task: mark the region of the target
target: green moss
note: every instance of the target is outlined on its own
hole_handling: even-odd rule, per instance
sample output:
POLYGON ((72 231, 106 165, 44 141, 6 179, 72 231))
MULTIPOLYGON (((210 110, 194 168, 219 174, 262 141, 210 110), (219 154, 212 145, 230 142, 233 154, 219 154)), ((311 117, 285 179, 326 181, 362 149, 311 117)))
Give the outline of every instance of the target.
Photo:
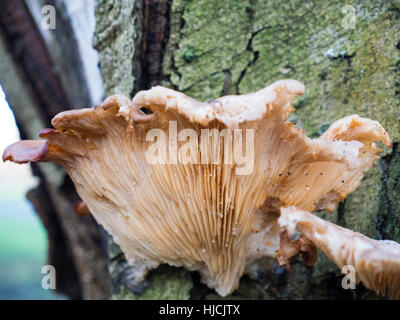
POLYGON ((190 47, 188 47, 184 54, 184 60, 188 62, 190 62, 194 60, 195 58, 194 48, 190 47))
POLYGON ((186 300, 190 298, 190 291, 192 288, 192 280, 189 272, 181 268, 175 268, 164 265, 149 273, 149 274, 146 280, 150 282, 150 286, 140 294, 135 294, 122 285, 119 293, 114 295, 112 299, 125 300, 186 300))
POLYGON ((297 112, 308 135, 316 135, 322 124, 329 124, 340 117, 355 113, 378 120, 387 128, 394 141, 398 141, 400 136, 400 107, 395 93, 396 65, 399 58, 399 51, 396 47, 400 33, 393 4, 384 1, 348 3, 356 8, 357 17, 355 30, 342 28, 342 21, 345 16, 342 12, 344 1, 320 2, 293 1, 285 3, 277 1, 237 1, 219 2, 203 0, 174 4, 170 15, 175 27, 174 35, 164 60, 164 73, 170 80, 163 83, 188 93, 199 99, 206 100, 218 97, 222 91, 224 80, 222 72, 229 69, 232 79, 228 93, 245 93, 254 91, 277 79, 293 77, 306 83, 305 107, 297 112), (197 52, 195 62, 193 53, 197 52))
POLYGON ((381 175, 378 162, 376 165, 367 172, 359 188, 355 191, 345 200, 344 209, 345 214, 342 221, 338 219, 337 223, 345 226, 350 229, 354 230, 372 238, 377 236, 377 232, 375 224, 379 211, 379 195, 381 187, 381 175))
POLYGON ((188 2, 174 1, 171 10, 171 30, 174 34, 168 45, 164 59, 164 73, 169 79, 163 84, 186 92, 199 99, 206 100, 219 97, 222 92, 225 78, 223 70, 231 70, 233 83, 237 81, 243 70, 251 60, 253 56, 247 49, 248 43, 251 37, 251 16, 246 8, 251 5, 249 1, 236 0, 232 1, 192 1, 188 2), (180 28, 184 23, 184 28, 180 28))
POLYGON ((245 276, 241 278, 239 288, 232 293, 232 294, 225 297, 222 297, 217 294, 213 293, 209 294, 204 298, 207 300, 244 300, 248 299, 255 300, 267 300, 271 298, 260 283, 245 276))
MULTIPOLYGON (((344 5, 341 1, 327 5, 322 2, 313 4, 313 9, 303 5, 296 6, 296 16, 301 15, 303 23, 297 23, 295 28, 292 28, 293 23, 267 28, 256 35, 253 41, 253 50, 259 52, 258 62, 249 68, 239 86, 240 93, 249 92, 264 86, 265 79, 269 81, 291 76, 302 81, 306 84, 306 93, 304 99, 307 103, 304 107, 297 111, 297 116, 301 118, 303 126, 307 134, 311 135, 318 131, 321 124, 330 123, 341 117, 355 113, 378 120, 388 129, 389 133, 396 142, 399 138, 399 128, 400 109, 395 93, 395 82, 397 76, 394 71, 400 54, 396 47, 400 34, 394 12, 388 11, 388 3, 365 4, 365 2, 357 4, 359 14, 355 30, 346 30, 341 25, 342 16, 341 9, 344 5), (293 67, 289 69, 283 68, 289 64, 293 67), (318 12, 319 19, 312 18, 318 12), (365 18, 360 14, 365 12, 365 18)), ((267 11, 276 13, 273 17, 269 16, 270 24, 275 25, 281 18, 277 7, 265 5, 265 11, 261 9, 256 11, 261 15, 267 11)), ((292 12, 290 5, 285 10, 292 12)))

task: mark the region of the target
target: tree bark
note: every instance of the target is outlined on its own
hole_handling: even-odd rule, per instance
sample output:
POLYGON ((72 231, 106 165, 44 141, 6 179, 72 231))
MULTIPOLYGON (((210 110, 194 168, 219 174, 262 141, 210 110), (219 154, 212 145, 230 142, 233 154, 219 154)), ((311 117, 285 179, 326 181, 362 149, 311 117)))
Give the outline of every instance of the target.
MULTIPOLYGON (((46 1, 46 4, 54 5, 57 13, 57 27, 54 32, 50 48, 45 42, 41 33, 24 1, 0 1, 0 82, 16 120, 22 139, 36 139, 40 130, 51 126, 50 122, 53 116, 64 110, 91 104, 82 69, 80 57, 72 30, 61 1, 46 1)), ((28 192, 27 197, 32 203, 48 232, 49 245, 47 262, 56 268, 56 290, 74 299, 93 299, 108 298, 110 294, 110 282, 107 266, 107 256, 101 230, 92 217, 78 217, 73 210, 74 203, 79 199, 72 182, 61 167, 46 162, 46 164, 32 164, 32 173, 40 179, 39 185, 28 192)))
MULTIPOLYGON (((289 119, 310 136, 318 136, 336 119, 354 113, 377 120, 387 129, 394 143, 393 150, 384 149, 382 158, 367 174, 360 187, 340 205, 332 215, 321 213, 323 217, 337 224, 360 232, 372 238, 400 241, 400 151, 398 147, 400 122, 399 64, 400 44, 400 8, 397 1, 355 1, 346 9, 343 1, 290 1, 228 0, 224 1, 140 0, 119 2, 100 0, 96 12, 97 28, 94 44, 100 53, 100 65, 107 95, 118 93, 132 96, 138 91, 159 84, 181 91, 200 100, 210 100, 226 94, 242 94, 255 91, 278 79, 293 78, 306 84, 306 94, 295 101, 296 113, 289 119), (355 26, 351 28, 352 9, 355 13, 355 26)), ((320 252, 317 264, 310 269, 301 261, 295 262, 290 273, 278 267, 275 261, 266 259, 262 271, 253 279, 243 276, 239 289, 230 296, 251 299, 362 299, 379 298, 360 284, 356 290, 344 290, 341 286, 341 271, 320 252)), ((145 284, 135 286, 124 257, 113 243, 111 253, 111 271, 114 284, 114 297, 119 299, 164 298, 204 299, 218 297, 214 292, 200 283, 198 275, 181 269, 163 266, 149 274, 145 284)))

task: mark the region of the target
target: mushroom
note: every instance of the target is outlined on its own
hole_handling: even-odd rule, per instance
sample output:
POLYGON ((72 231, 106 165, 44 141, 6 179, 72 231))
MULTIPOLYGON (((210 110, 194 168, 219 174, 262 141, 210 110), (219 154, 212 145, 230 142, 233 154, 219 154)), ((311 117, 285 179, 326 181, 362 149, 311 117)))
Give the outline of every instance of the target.
POLYGON ((400 299, 400 244, 393 241, 385 240, 373 240, 361 234, 326 221, 306 211, 290 206, 292 207, 281 207, 281 215, 278 221, 279 225, 283 228, 282 233, 284 235, 288 234, 289 237, 281 238, 285 245, 277 252, 278 258, 284 264, 288 263, 295 256, 301 253, 300 246, 296 246, 289 238, 294 235, 296 229, 302 233, 301 238, 320 249, 341 269, 345 266, 352 266, 355 270, 356 282, 361 282, 368 288, 373 290, 379 294, 386 295, 393 299, 400 299))
MULTIPOLYGON (((371 167, 379 151, 374 142, 380 140, 390 146, 390 138, 378 122, 352 115, 333 123, 323 135, 316 139, 308 138, 305 133, 286 120, 293 111, 291 100, 304 92, 303 83, 289 79, 278 81, 255 93, 226 96, 207 102, 199 102, 179 92, 159 86, 137 93, 133 99, 118 95, 111 96, 97 107, 63 112, 53 118, 52 124, 55 129, 45 129, 40 132, 41 141, 21 141, 4 150, 3 159, 21 163, 29 161, 52 161, 64 166, 73 181, 80 196, 93 216, 113 237, 120 246, 130 264, 136 269, 139 281, 151 269, 163 263, 199 271, 204 282, 224 297, 236 288, 246 267, 262 256, 274 257, 280 243, 278 220, 281 206, 295 206, 308 211, 325 208, 330 210, 360 184, 364 171, 371 167)), ((308 251, 312 262, 311 244, 304 254, 308 251)))

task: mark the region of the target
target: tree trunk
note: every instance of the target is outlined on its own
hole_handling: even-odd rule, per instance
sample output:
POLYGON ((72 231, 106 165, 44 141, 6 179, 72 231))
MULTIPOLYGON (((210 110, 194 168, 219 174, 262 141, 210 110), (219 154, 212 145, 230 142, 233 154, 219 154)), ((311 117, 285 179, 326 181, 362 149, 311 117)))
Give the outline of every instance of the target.
MULTIPOLYGON (((63 2, 59 0, 51 1, 35 2, 39 9, 45 4, 54 6, 57 13, 57 28, 43 38, 42 29, 35 22, 34 17, 25 1, 0 1, 0 82, 16 120, 22 139, 36 139, 40 130, 51 126, 50 122, 53 116, 66 109, 91 105, 87 84, 83 74, 81 59, 75 38, 63 2), (44 38, 51 42, 46 43, 44 38)), ((71 180, 62 168, 54 164, 32 164, 33 174, 39 178, 40 182, 38 186, 28 192, 27 197, 32 203, 47 230, 49 243, 48 256, 48 263, 56 268, 56 290, 74 299, 93 299, 108 298, 110 294, 110 282, 107 266, 107 255, 101 230, 92 217, 80 217, 73 213, 74 204, 79 198, 71 180)))
MULTIPOLYGON (((332 215, 322 214, 324 218, 373 238, 400 240, 400 151, 398 147, 400 122, 400 75, 399 71, 400 7, 397 1, 357 1, 346 7, 344 1, 289 1, 229 0, 223 1, 141 0, 117 2, 110 0, 100 0, 96 10, 97 27, 94 44, 100 53, 100 66, 107 96, 116 93, 133 96, 137 91, 159 84, 181 91, 198 99, 206 101, 227 94, 242 94, 258 90, 277 79, 294 78, 306 84, 306 94, 295 101, 296 113, 289 119, 310 136, 319 136, 335 119, 355 113, 379 121, 388 131, 394 143, 393 150, 384 149, 382 158, 367 174, 360 187, 340 205, 332 215)), ((244 276, 237 291, 230 296, 251 299, 356 299, 378 298, 375 294, 359 285, 356 290, 344 290, 341 286, 342 276, 339 269, 320 252, 318 261, 313 268, 306 267, 302 261, 295 261, 291 273, 279 267, 271 258, 263 261, 263 270, 253 279, 244 276)), ((168 298, 202 299, 219 297, 200 282, 198 275, 179 268, 163 266, 150 273, 145 284, 135 285, 124 257, 113 243, 111 253, 111 272, 114 285, 114 297, 119 299, 168 298)))

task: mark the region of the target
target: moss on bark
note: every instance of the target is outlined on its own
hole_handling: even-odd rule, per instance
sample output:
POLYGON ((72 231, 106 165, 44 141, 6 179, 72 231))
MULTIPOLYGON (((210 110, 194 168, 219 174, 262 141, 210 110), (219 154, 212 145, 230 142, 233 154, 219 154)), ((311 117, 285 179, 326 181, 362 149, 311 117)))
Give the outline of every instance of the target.
POLYGON ((150 272, 146 279, 149 286, 139 293, 135 293, 131 291, 124 286, 119 287, 120 291, 113 296, 112 299, 125 300, 186 300, 190 298, 190 291, 193 285, 189 272, 183 269, 174 268, 164 265, 152 272, 150 272))

